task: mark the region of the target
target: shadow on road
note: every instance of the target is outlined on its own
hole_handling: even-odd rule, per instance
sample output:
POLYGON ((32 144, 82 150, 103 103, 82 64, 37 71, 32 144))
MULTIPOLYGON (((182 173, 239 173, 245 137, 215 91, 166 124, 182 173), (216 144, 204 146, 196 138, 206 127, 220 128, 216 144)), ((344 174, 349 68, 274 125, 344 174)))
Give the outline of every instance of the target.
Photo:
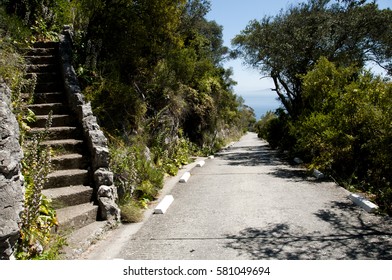
POLYGON ((233 147, 220 154, 219 158, 226 161, 229 166, 244 166, 248 167, 265 166, 271 167, 273 171, 269 172, 269 174, 275 177, 295 181, 311 180, 317 182, 322 182, 326 180, 315 180, 306 169, 293 165, 286 157, 275 150, 270 149, 267 145, 261 146, 233 147))
POLYGON ((279 165, 283 164, 283 160, 278 157, 278 153, 276 151, 272 150, 266 146, 251 146, 245 147, 231 148, 224 153, 220 154, 219 157, 224 160, 228 160, 228 165, 235 166, 245 166, 274 165, 279 165))
MULTIPOLYGON (((277 167, 273 172, 267 173, 269 174, 276 177, 284 179, 288 179, 296 181, 310 180, 311 178, 314 182, 315 180, 309 176, 309 174, 308 170, 301 168, 294 168, 287 166, 285 167, 277 167)), ((317 181, 320 182, 322 181, 317 181)))
POLYGON ((229 240, 224 247, 233 249, 237 251, 239 255, 243 255, 250 259, 285 259, 283 260, 308 259, 314 260, 323 259, 348 259, 352 260, 361 259, 392 259, 392 234, 382 227, 387 223, 390 228, 390 220, 382 218, 379 224, 371 223, 366 221, 366 215, 356 207, 349 203, 332 202, 331 207, 327 210, 321 210, 313 214, 320 219, 329 224, 331 233, 327 235, 316 232, 307 232, 304 229, 283 223, 275 224, 268 224, 262 228, 247 228, 243 230, 236 235, 228 235, 224 236, 229 240))

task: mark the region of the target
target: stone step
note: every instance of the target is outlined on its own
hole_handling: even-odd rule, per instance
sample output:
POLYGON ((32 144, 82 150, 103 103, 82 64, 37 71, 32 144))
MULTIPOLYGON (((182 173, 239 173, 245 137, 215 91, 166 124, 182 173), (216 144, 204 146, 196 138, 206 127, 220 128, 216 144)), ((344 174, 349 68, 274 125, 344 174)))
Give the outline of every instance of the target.
POLYGON ((76 169, 84 169, 88 167, 88 163, 86 159, 84 158, 82 154, 78 154, 76 153, 74 154, 68 154, 60 155, 53 157, 51 161, 52 167, 55 170, 76 169))
POLYGON ((48 182, 45 184, 44 189, 55 188, 59 188, 68 186, 79 185, 88 185, 89 183, 89 177, 88 170, 82 169, 68 169, 66 170, 58 170, 53 172, 49 174, 47 178, 48 182))
POLYGON ((58 92, 62 91, 63 87, 61 80, 53 80, 55 81, 51 81, 42 83, 37 83, 35 86, 35 94, 46 93, 54 92, 58 92))
POLYGON ((54 48, 54 49, 58 48, 59 44, 58 42, 52 41, 38 41, 33 44, 34 49, 35 48, 54 48))
POLYGON ((58 69, 58 65, 56 64, 29 64, 28 66, 27 64, 26 71, 28 73, 39 73, 56 72, 58 69))
POLYGON ((55 155, 62 155, 72 153, 83 153, 84 149, 84 144, 83 140, 71 139, 63 139, 61 140, 51 140, 43 141, 41 144, 45 146, 51 146, 52 150, 55 155))
POLYGON ((57 55, 58 51, 58 48, 56 47, 46 48, 48 47, 34 47, 36 48, 32 48, 25 50, 25 55, 28 56, 38 56, 57 55))
POLYGON ((57 210, 57 214, 59 225, 59 230, 62 232, 66 232, 70 230, 74 230, 79 229, 92 223, 97 220, 98 210, 98 206, 94 205, 91 203, 87 203, 83 204, 61 208, 57 210))
MULTIPOLYGON (((36 78, 36 82, 33 100, 34 104, 28 107, 36 114, 36 122, 31 125, 31 134, 44 132, 49 113, 52 114, 52 122, 48 132, 47 140, 43 141, 42 145, 51 146, 52 152, 52 171, 48 176, 48 181, 44 187, 43 194, 50 198, 56 209, 60 232, 68 234, 73 231, 72 236, 84 243, 90 238, 102 232, 106 224, 97 224, 98 212, 98 206, 92 203, 95 193, 90 186, 89 160, 86 146, 82 139, 82 134, 75 122, 75 118, 70 113, 64 92, 64 86, 58 62, 58 43, 52 42, 36 42, 33 47, 26 52, 27 72, 26 78, 36 78)), ((82 245, 75 245, 76 251, 82 245)))
POLYGON ((25 50, 25 56, 28 60, 29 57, 52 57, 56 58, 58 57, 59 49, 59 44, 57 43, 50 44, 44 43, 40 43, 38 44, 34 44, 34 46, 30 48, 25 50))
MULTIPOLYGON (((66 114, 64 115, 52 115, 52 127, 71 126, 71 125, 73 122, 73 120, 71 116, 66 114)), ((44 128, 46 125, 48 118, 48 116, 46 115, 38 115, 40 116, 36 116, 36 120, 31 126, 37 127, 40 128, 44 128)))
POLYGON ((57 58, 55 55, 49 54, 50 55, 45 54, 43 55, 25 56, 25 57, 27 64, 56 64, 57 62, 57 58))
POLYGON ((57 80, 61 80, 62 79, 58 72, 43 72, 41 73, 27 73, 25 76, 26 79, 33 79, 33 76, 36 76, 36 82, 38 83, 43 82, 47 82, 57 80))
POLYGON ((32 94, 27 93, 23 93, 21 94, 21 98, 24 100, 28 100, 31 98, 34 100, 32 101, 36 104, 55 103, 64 103, 65 101, 65 95, 61 92, 47 92, 45 93, 34 93, 32 98, 31 95, 32 94))
POLYGON ((66 207, 71 206, 88 203, 92 202, 93 194, 93 188, 87 186, 80 185, 76 186, 70 186, 61 188, 51 189, 46 189, 42 191, 44 195, 52 200, 52 204, 55 209, 60 209, 66 207))
POLYGON ((58 115, 67 113, 67 109, 64 105, 63 103, 43 103, 41 104, 34 104, 28 105, 28 108, 32 110, 36 115, 48 115, 51 111, 53 115, 58 115))
POLYGON ((116 226, 106 221, 96 221, 94 222, 74 231, 67 235, 67 246, 63 247, 61 259, 71 260, 76 259, 80 259, 81 255, 89 249, 91 245, 97 242, 98 239, 104 238, 105 234, 116 226))
POLYGON ((48 92, 44 93, 35 93, 34 96, 34 101, 36 104, 49 103, 61 103, 65 102, 65 95, 61 92, 48 92))
MULTIPOLYGON (((48 140, 52 140, 71 139, 77 139, 81 137, 79 130, 75 127, 51 127, 47 129, 48 133, 46 136, 47 141, 48 140)), ((31 128, 30 132, 28 133, 35 134, 44 133, 46 130, 46 128, 31 128)))

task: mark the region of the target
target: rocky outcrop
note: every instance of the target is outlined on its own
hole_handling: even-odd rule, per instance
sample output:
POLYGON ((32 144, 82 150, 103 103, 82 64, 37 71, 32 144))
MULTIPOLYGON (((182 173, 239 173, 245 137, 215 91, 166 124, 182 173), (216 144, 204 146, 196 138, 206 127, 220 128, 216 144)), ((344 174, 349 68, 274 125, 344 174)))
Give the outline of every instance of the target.
POLYGON ((60 45, 59 49, 65 89, 70 108, 74 113, 83 127, 84 138, 87 139, 87 144, 91 157, 91 163, 94 180, 94 187, 97 192, 97 197, 101 219, 119 221, 120 219, 120 210, 116 204, 117 195, 117 191, 113 181, 113 173, 109 171, 109 150, 107 144, 107 140, 100 128, 94 115, 90 104, 85 101, 78 83, 77 77, 72 64, 72 31, 70 27, 65 27, 60 38, 60 45))
POLYGON ((19 144, 19 127, 15 117, 12 112, 11 105, 11 91, 5 84, 0 82, 0 259, 8 259, 12 256, 16 242, 19 236, 19 228, 20 216, 23 210, 24 200, 24 191, 23 178, 21 174, 21 167, 20 163, 23 157, 23 153, 19 144))

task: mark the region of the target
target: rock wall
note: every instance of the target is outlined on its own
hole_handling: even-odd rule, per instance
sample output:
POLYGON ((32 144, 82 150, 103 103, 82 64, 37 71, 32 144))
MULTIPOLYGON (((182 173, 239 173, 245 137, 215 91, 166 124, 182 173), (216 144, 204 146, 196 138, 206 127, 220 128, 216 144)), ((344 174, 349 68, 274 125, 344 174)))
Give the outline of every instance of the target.
POLYGON ((19 230, 20 216, 23 210, 24 200, 24 188, 23 177, 21 174, 21 161, 23 157, 23 153, 19 143, 19 127, 16 119, 12 112, 11 105, 11 91, 5 84, 0 82, 0 259, 11 259, 15 245, 19 236, 19 230))
POLYGON ((101 130, 96 118, 92 112, 91 104, 85 101, 80 88, 75 71, 72 65, 72 31, 70 27, 65 27, 60 38, 60 48, 59 52, 62 65, 62 72, 64 80, 67 97, 70 107, 77 117, 79 121, 83 126, 84 136, 87 141, 88 146, 91 157, 92 163, 93 178, 99 206, 101 219, 119 221, 120 219, 120 210, 115 202, 117 198, 117 191, 113 181, 113 174, 109 169, 109 151, 106 138, 101 130))

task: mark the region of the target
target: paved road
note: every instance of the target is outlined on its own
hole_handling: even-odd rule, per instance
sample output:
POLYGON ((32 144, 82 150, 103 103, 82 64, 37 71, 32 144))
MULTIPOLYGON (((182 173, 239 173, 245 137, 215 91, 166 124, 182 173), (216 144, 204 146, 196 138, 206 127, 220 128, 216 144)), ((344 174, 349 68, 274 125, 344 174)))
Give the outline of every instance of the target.
MULTIPOLYGON (((178 184, 170 191, 175 200, 165 215, 152 215, 135 234, 130 235, 123 231, 121 245, 117 245, 117 251, 111 256, 105 255, 105 258, 140 259, 181 259, 185 260, 194 259, 212 260, 257 259, 392 259, 392 224, 390 219, 369 214, 348 200, 348 192, 331 182, 321 182, 307 176, 306 170, 291 166, 282 160, 270 149, 266 143, 258 139, 255 134, 249 133, 230 148, 210 160, 206 160, 204 167, 192 169, 192 175, 187 184, 178 184)), ((91 253, 88 258, 99 259, 99 254, 91 253)))

